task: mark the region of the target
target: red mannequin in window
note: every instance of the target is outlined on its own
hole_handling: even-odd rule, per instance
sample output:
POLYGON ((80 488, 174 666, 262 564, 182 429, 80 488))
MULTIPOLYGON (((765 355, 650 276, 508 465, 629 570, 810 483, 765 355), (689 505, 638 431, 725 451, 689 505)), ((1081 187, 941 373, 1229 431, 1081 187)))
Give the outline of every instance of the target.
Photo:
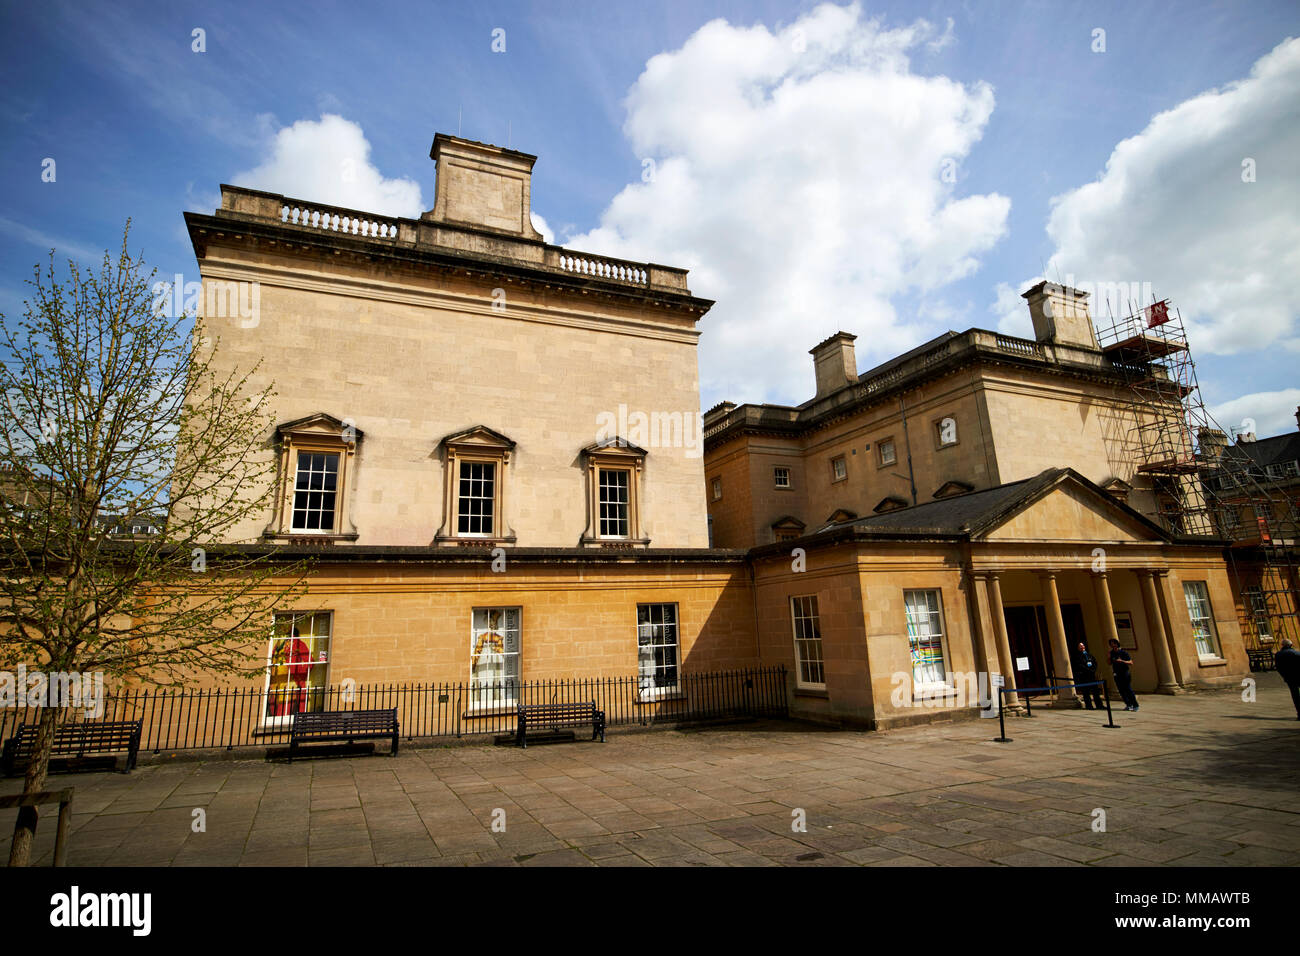
POLYGON ((272 697, 268 702, 268 715, 273 716, 285 716, 305 711, 307 702, 306 690, 311 666, 311 655, 307 644, 300 639, 298 630, 295 625, 290 639, 281 643, 275 652, 273 664, 277 671, 284 667, 288 677, 282 685, 273 679, 271 691, 272 697))
POLYGON ((296 628, 290 644, 288 660, 289 682, 293 687, 289 694, 289 706, 287 712, 291 714, 305 711, 307 703, 307 686, 311 665, 311 655, 307 644, 298 638, 296 628))

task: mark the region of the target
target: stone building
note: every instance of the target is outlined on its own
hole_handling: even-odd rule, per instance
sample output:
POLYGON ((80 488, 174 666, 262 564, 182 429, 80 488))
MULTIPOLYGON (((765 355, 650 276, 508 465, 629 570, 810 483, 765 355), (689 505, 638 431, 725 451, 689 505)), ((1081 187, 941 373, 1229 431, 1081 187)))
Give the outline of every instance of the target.
POLYGON ((1045 281, 1025 293, 1037 337, 1031 341, 977 328, 944 334, 859 376, 852 335, 841 331, 812 348, 817 394, 799 407, 721 403, 705 415, 705 462, 714 545, 725 547, 750 547, 788 538, 834 520, 873 514, 1021 480, 1052 467, 1071 467, 1119 499, 1151 513, 1154 487, 1137 472, 1124 443, 1133 404, 1124 375, 1098 345, 1084 294, 1045 281))
POLYGON ((404 680, 511 682, 579 676, 640 675, 647 701, 675 682, 679 668, 708 669, 754 661, 753 622, 747 575, 738 555, 708 550, 699 422, 697 324, 712 303, 690 294, 684 269, 591 256, 546 244, 530 223, 531 155, 439 134, 430 153, 438 168, 434 208, 418 220, 390 219, 225 185, 215 215, 185 215, 208 303, 256 289, 257 315, 208 309, 219 371, 254 372, 251 387, 276 386, 275 423, 264 452, 278 467, 272 506, 259 519, 233 531, 228 543, 274 544, 284 555, 312 554, 318 565, 308 597, 279 615, 267 660, 271 687, 297 674, 313 689, 349 678, 361 684, 404 680))
POLYGON ((1123 354, 1099 345, 1084 292, 1042 281, 1024 293, 1036 335, 1031 341, 980 329, 947 333, 860 375, 851 334, 841 331, 811 349, 817 392, 800 406, 718 404, 705 415, 705 472, 713 544, 754 550, 763 660, 782 659, 803 676, 795 689, 807 709, 853 713, 878 724, 909 718, 921 697, 954 695, 953 681, 935 676, 946 671, 1001 673, 1009 686, 1040 687, 1070 675, 1072 651, 1081 640, 1098 659, 1116 637, 1135 659, 1135 687, 1149 691, 1232 684, 1248 666, 1221 541, 1189 538, 1165 521, 1161 495, 1194 493, 1193 480, 1179 477, 1173 487, 1138 467, 1130 437, 1134 430, 1178 432, 1183 414, 1179 401, 1146 407, 1135 405, 1123 354), (809 670, 784 631, 799 624, 781 613, 781 602, 832 610, 848 643, 809 670), (817 573, 791 572, 789 555, 797 547, 817 573), (900 694, 909 659, 916 661, 909 693, 900 694))
MULTIPOLYGON (((1220 536, 1230 543, 1227 553, 1234 570, 1234 593, 1243 632, 1257 662, 1264 667, 1284 636, 1300 641, 1300 519, 1300 430, 1257 440, 1254 432, 1242 432, 1232 444, 1222 431, 1206 429, 1199 437, 1205 498, 1212 504, 1213 520, 1220 536)), ((1300 426, 1300 407, 1295 414, 1300 426)))
POLYGON ((1069 641, 1118 635, 1134 649, 1140 691, 1231 684, 1247 667, 1219 551, 1183 541, 1133 508, 1150 489, 1107 461, 1115 380, 1072 290, 1044 285, 1028 294, 1039 342, 979 331, 947 335, 860 377, 844 332, 814 349, 818 394, 802 407, 722 406, 701 421, 696 346, 710 302, 691 294, 684 270, 585 254, 545 243, 530 223, 532 155, 438 134, 430 154, 438 166, 434 208, 417 220, 389 218, 223 185, 220 211, 185 215, 208 302, 256 301, 256 311, 209 309, 204 320, 219 339, 217 365, 278 392, 264 453, 277 470, 270 508, 225 541, 317 559, 305 596, 276 614, 266 653, 267 723, 283 722, 327 684, 467 680, 485 691, 464 719, 508 707, 520 681, 636 675, 639 707, 680 695, 682 673, 785 663, 796 713, 875 726, 975 712, 979 702, 961 694, 962 681, 990 672, 1036 680, 1069 675, 1069 641))

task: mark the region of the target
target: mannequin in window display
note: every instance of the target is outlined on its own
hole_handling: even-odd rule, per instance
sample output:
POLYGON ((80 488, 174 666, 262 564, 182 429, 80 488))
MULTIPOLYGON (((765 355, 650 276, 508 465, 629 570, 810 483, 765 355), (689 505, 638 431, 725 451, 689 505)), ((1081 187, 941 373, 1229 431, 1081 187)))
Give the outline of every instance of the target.
POLYGON ((505 676, 505 639, 502 633, 502 616, 500 610, 487 611, 486 627, 477 636, 472 652, 472 672, 475 680, 480 686, 480 694, 490 698, 500 695, 502 682, 505 676))
POLYGON ((311 667, 311 653, 307 643, 301 640, 296 625, 292 630, 290 638, 278 643, 272 657, 268 705, 268 716, 286 716, 304 711, 307 703, 307 685, 311 667))

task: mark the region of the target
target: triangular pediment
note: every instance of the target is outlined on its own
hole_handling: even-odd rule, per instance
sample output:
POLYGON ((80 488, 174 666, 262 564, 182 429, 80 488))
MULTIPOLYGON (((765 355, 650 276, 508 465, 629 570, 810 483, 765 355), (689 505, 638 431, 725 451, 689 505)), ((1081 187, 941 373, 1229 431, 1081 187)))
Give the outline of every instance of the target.
POLYGON ((1098 541, 1139 542, 1165 540, 1164 533, 1140 515, 1114 500, 1099 488, 1063 480, 989 526, 976 532, 973 537, 994 541, 1080 541, 1090 547, 1098 541))
POLYGON ((647 454, 646 450, 628 441, 624 438, 616 435, 591 443, 582 450, 583 455, 620 456, 631 458, 645 458, 647 454))
POLYGON ((776 531, 802 531, 806 527, 805 523, 795 517, 790 515, 786 515, 771 523, 771 528, 776 531))
POLYGON ((902 509, 908 507, 909 503, 903 498, 891 495, 884 498, 873 508, 873 513, 878 514, 902 509))
POLYGON ((858 517, 857 513, 847 509, 840 508, 836 510, 826 519, 828 523, 837 523, 854 520, 858 517))
POLYGON ((974 486, 960 481, 952 480, 946 482, 933 492, 932 498, 936 499, 940 499, 968 493, 974 490, 974 486))
POLYGON ((1102 489, 1115 500, 1121 503, 1127 503, 1128 498, 1133 490, 1133 486, 1129 483, 1117 477, 1113 477, 1099 485, 1102 489))
POLYGON ((496 450, 505 449, 513 449, 516 443, 501 433, 482 425, 477 425, 468 429, 445 436, 440 440, 439 444, 445 446, 466 447, 477 447, 496 450))
POLYGON ((363 437, 363 432, 348 421, 341 420, 325 412, 319 412, 312 415, 281 424, 276 429, 278 438, 288 435, 298 439, 314 437, 326 437, 349 441, 360 442, 363 437))

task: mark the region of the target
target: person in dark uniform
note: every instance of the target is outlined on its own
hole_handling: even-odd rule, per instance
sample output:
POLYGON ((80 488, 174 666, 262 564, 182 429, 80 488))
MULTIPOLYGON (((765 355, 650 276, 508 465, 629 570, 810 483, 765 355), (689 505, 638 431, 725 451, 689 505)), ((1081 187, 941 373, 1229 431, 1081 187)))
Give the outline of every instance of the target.
POLYGON ((1109 658, 1118 691, 1125 702, 1125 711, 1137 711, 1139 706, 1131 684, 1131 671, 1132 659, 1128 652, 1121 647, 1118 639, 1111 639, 1109 643, 1110 647, 1109 658))
POLYGON ((1297 719, 1300 720, 1300 653, 1289 638, 1283 638, 1280 649, 1274 656, 1275 667, 1277 671, 1289 687, 1293 702, 1297 712, 1297 719))
MULTIPOLYGON (((1086 684, 1097 681, 1097 671, 1098 662, 1089 652, 1084 642, 1080 641, 1077 645, 1072 657, 1072 667, 1074 683, 1079 684, 1086 684)), ((1077 688, 1086 709, 1100 709, 1104 709, 1105 705, 1102 700, 1099 686, 1077 688)))

